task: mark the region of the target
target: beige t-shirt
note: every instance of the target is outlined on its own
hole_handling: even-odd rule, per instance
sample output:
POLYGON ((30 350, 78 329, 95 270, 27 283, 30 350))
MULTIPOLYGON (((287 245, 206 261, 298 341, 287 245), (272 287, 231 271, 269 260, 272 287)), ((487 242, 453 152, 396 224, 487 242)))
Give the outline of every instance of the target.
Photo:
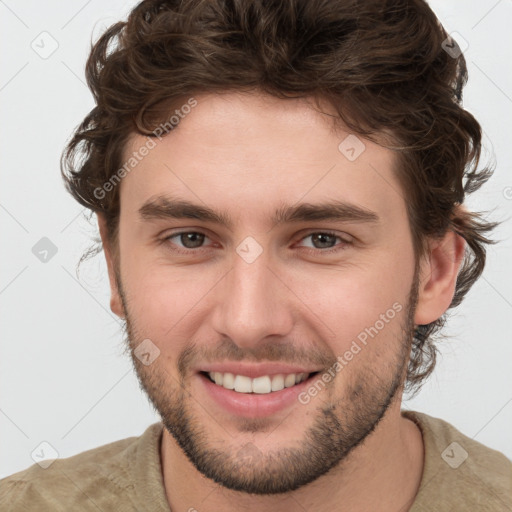
MULTIPOLYGON (((133 511, 146 512, 153 511, 170 512, 164 489, 159 449, 163 427, 161 423, 155 423, 147 428, 141 436, 128 438, 89 450, 68 458, 55 460, 46 470, 36 464, 22 471, 0 480, 0 510, 17 512, 31 510, 39 512, 79 511, 133 511)), ((418 412, 402 411, 403 415, 415 421, 422 431, 425 450, 425 463, 419 491, 410 512, 422 512, 479 511, 497 512, 512 511, 512 462, 502 454, 481 444, 462 434, 447 422, 418 412)), ((191 508, 201 509, 200 504, 192 504, 191 508)))

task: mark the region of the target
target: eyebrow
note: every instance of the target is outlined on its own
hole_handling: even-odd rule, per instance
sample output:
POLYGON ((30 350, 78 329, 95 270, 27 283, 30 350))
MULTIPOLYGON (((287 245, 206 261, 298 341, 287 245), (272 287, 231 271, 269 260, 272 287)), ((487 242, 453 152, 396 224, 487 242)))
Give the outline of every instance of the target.
MULTIPOLYGON (((381 220, 376 212, 354 204, 336 200, 317 204, 305 203, 289 206, 285 205, 278 208, 271 219, 272 224, 285 223, 294 223, 312 221, 335 221, 377 223, 381 220)), ((234 222, 228 213, 220 211, 218 212, 206 206, 194 203, 181 199, 175 199, 165 196, 158 196, 147 201, 139 210, 140 217, 144 220, 169 219, 189 219, 220 224, 232 230, 234 222)))

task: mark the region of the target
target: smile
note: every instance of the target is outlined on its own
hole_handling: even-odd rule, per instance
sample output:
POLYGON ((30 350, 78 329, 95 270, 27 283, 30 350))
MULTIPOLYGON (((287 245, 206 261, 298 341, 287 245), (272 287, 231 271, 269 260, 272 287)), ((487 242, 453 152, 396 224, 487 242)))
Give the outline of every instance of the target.
POLYGON ((305 373, 296 373, 271 375, 265 375, 253 378, 243 375, 237 375, 227 372, 208 372, 206 374, 212 382, 226 389, 241 393, 266 394, 283 390, 285 388, 289 388, 298 384, 309 378, 313 374, 305 373))

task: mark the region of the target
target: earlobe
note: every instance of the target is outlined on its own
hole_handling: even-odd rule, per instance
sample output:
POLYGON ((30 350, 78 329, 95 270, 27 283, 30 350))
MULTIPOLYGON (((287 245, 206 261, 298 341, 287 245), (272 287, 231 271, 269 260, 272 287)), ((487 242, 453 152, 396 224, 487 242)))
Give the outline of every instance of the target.
POLYGON ((98 220, 98 224, 106 261, 107 265, 110 287, 111 292, 110 305, 111 310, 120 318, 124 318, 125 314, 116 277, 115 264, 107 232, 106 220, 103 214, 97 213, 98 220))
POLYGON ((442 316, 451 304, 454 295, 458 273, 464 257, 465 247, 465 240, 459 235, 449 230, 441 240, 435 240, 430 243, 429 256, 421 264, 418 300, 414 321, 415 325, 426 325, 436 320, 442 316))

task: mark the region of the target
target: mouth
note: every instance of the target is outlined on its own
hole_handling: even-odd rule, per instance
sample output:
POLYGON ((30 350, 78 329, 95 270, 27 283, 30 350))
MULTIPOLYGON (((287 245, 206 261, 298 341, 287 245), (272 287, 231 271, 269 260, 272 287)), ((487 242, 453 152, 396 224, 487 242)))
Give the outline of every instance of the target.
POLYGON ((285 415, 292 408, 298 408, 296 412, 302 411, 304 406, 299 397, 311 386, 315 384, 324 368, 305 367, 301 365, 288 364, 283 362, 266 362, 255 364, 247 362, 224 362, 211 363, 196 369, 197 383, 200 387, 199 396, 203 397, 205 407, 210 402, 212 414, 222 414, 229 413, 232 417, 257 418, 285 415))
POLYGON ((209 372, 204 371, 199 372, 210 381, 220 387, 237 393, 258 395, 273 394, 288 388, 292 388, 319 374, 319 371, 308 373, 284 373, 272 375, 264 375, 253 378, 245 375, 213 371, 209 372))

